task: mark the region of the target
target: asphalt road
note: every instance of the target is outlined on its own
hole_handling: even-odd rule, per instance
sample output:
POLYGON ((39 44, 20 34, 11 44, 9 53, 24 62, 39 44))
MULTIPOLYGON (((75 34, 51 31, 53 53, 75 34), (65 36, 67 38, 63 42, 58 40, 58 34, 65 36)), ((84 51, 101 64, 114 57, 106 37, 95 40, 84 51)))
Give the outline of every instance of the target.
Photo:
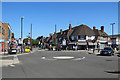
POLYGON ((38 51, 36 52, 31 54, 25 55, 19 55, 18 58, 20 63, 15 65, 14 67, 10 66, 3 67, 2 70, 2 77, 5 78, 118 78, 118 73, 114 72, 117 71, 118 71, 118 57, 116 56, 110 57, 112 56, 97 56, 92 54, 88 54, 85 52, 75 52, 57 51, 38 51), (52 57, 56 57, 59 56, 66 56, 75 57, 72 59, 55 59, 52 57))

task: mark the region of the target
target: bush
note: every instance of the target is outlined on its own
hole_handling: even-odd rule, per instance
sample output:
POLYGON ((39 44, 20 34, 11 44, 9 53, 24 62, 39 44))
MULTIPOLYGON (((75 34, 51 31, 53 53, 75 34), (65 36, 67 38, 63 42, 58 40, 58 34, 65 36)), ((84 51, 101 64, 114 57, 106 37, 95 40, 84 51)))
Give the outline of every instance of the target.
POLYGON ((25 47, 25 49, 32 49, 30 48, 32 47, 29 46, 25 47))

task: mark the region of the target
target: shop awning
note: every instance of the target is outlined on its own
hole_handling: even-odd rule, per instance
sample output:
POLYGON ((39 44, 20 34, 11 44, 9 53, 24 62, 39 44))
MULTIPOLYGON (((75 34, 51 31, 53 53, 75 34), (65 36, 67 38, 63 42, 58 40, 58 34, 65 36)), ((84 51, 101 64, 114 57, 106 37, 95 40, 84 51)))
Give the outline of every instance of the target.
POLYGON ((4 40, 2 39, 0 39, 0 42, 4 42, 4 40))
POLYGON ((97 45, 97 43, 92 44, 94 43, 91 42, 88 42, 89 45, 97 45))

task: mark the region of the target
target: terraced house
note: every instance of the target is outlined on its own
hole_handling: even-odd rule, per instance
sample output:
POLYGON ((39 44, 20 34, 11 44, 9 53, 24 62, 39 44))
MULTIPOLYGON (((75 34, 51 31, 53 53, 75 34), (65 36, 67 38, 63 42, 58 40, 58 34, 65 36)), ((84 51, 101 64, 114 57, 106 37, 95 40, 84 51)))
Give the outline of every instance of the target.
POLYGON ((93 28, 94 29, 92 29, 86 25, 83 24, 81 25, 76 26, 72 28, 71 24, 69 24, 69 29, 62 31, 62 29, 60 29, 60 32, 56 33, 52 34, 54 35, 49 35, 51 36, 47 38, 47 43, 52 44, 50 43, 55 44, 61 44, 64 49, 66 48, 70 49, 74 49, 74 48, 76 45, 78 50, 82 50, 94 48, 96 49, 100 48, 98 49, 103 49, 106 45, 110 44, 110 39, 107 33, 104 32, 104 26, 101 26, 101 30, 96 29, 95 25, 93 28))

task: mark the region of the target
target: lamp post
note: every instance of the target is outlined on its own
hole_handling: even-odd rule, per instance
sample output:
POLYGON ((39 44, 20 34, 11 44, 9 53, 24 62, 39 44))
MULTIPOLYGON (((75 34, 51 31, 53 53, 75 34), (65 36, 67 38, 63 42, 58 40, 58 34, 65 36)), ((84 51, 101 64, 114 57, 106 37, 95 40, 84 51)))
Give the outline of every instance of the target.
MULTIPOLYGON (((23 34, 22 28, 23 30, 23 21, 24 17, 21 17, 21 41, 22 39, 23 35, 22 32, 23 34)), ((23 46, 22 45, 24 44, 21 44, 21 54, 22 52, 22 48, 23 46)))
POLYGON ((30 39, 31 50, 32 52, 32 23, 31 25, 31 41, 30 39))
MULTIPOLYGON (((110 25, 112 25, 112 39, 113 39, 114 29, 115 28, 113 28, 115 23, 111 23, 110 25)), ((112 41, 112 48, 113 46, 113 40, 112 41)))

